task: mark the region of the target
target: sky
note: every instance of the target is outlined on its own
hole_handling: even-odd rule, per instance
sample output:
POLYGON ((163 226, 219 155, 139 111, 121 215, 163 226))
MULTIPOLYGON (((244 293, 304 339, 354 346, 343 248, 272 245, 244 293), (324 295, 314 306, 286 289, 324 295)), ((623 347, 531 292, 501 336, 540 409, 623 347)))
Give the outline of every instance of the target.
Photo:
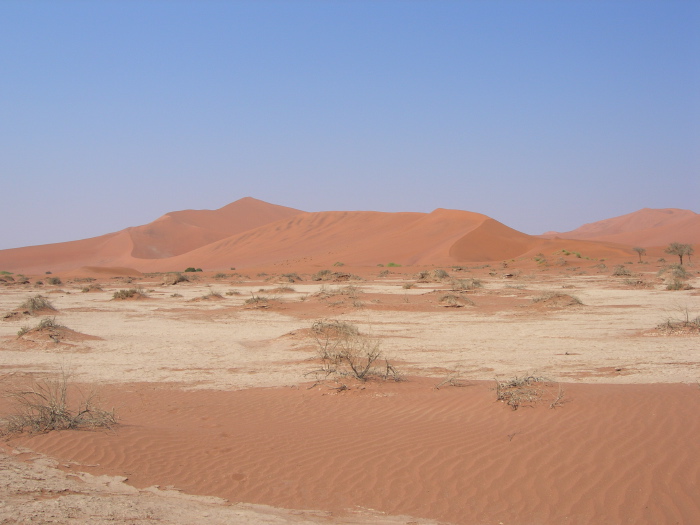
POLYGON ((174 0, 60 1, 1 0, 0 15, 0 249, 88 238, 150 222, 169 211, 218 208, 246 196, 306 211, 357 210, 429 212, 439 207, 480 212, 527 234, 571 230, 584 224, 647 208, 700 208, 700 1, 517 0, 453 1, 440 0, 254 1, 174 0))

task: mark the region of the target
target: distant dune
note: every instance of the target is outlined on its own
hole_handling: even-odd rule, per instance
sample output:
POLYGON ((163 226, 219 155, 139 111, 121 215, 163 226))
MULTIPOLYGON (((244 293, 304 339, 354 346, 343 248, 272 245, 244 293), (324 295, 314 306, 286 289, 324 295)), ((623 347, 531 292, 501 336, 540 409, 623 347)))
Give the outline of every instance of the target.
POLYGON ((584 225, 572 231, 562 233, 548 232, 543 237, 560 237, 560 238, 610 242, 624 245, 646 247, 665 246, 672 242, 677 242, 693 244, 700 244, 700 215, 689 210, 673 209, 650 209, 646 208, 629 214, 584 225))
POLYGON ((466 211, 438 209, 430 213, 403 212, 399 213, 335 211, 309 213, 246 197, 216 210, 190 210, 168 213, 151 223, 89 239, 55 244, 0 250, 0 269, 24 273, 65 272, 87 267, 93 273, 98 268, 118 268, 120 273, 181 270, 190 266, 211 270, 285 263, 303 266, 330 265, 337 261, 353 265, 373 265, 392 262, 404 265, 449 264, 500 261, 563 250, 576 251, 592 258, 629 257, 633 246, 663 246, 673 241, 700 243, 700 215, 688 210, 641 210, 631 214, 586 225, 571 232, 531 236, 515 230, 485 215, 466 211))

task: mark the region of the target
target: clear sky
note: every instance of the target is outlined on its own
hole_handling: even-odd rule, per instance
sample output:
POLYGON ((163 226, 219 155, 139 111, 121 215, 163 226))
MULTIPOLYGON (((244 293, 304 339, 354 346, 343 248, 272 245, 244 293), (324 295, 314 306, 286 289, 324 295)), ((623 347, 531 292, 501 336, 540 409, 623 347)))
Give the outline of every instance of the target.
POLYGON ((565 230, 646 207, 700 209, 700 1, 513 0, 459 1, 423 0, 271 1, 155 0, 45 1, 1 0, 0 9, 0 249, 90 237, 150 222, 168 211, 217 208, 245 196, 308 211, 337 210, 415 211, 451 208, 481 212, 528 234, 565 230))

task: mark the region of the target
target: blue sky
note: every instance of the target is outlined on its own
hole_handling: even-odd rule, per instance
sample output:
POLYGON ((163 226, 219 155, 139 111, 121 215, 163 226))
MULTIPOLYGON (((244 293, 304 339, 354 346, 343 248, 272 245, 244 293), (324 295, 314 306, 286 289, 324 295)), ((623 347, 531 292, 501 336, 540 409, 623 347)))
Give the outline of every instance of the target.
POLYGON ((567 229, 644 208, 700 208, 700 1, 499 1, 384 0, 312 1, 33 1, 0 1, 0 188, 2 192, 0 249, 86 238, 149 222, 166 212, 184 209, 214 209, 246 196, 308 211, 336 210, 429 211, 439 207, 481 212, 528 234, 567 229))

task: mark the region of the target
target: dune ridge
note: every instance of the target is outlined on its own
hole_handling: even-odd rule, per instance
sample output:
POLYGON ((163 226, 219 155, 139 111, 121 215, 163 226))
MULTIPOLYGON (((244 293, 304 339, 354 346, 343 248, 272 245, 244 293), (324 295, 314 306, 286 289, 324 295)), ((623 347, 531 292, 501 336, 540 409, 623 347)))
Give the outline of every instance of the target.
POLYGON ((700 243, 700 215, 689 210, 675 209, 653 209, 645 208, 632 213, 591 223, 586 224, 572 231, 562 233, 550 232, 543 236, 550 238, 555 237, 574 239, 617 243, 629 246, 652 247, 657 247, 665 246, 672 242, 678 242, 694 244, 700 243))
POLYGON ((189 210, 167 213, 152 223, 89 239, 0 251, 0 269, 18 272, 73 271, 81 267, 111 267, 130 268, 137 272, 176 271, 192 266, 212 270, 279 264, 329 265, 338 262, 354 265, 371 266, 393 262, 405 265, 447 265, 474 262, 504 261, 518 257, 530 257, 542 251, 572 250, 584 252, 590 258, 633 256, 632 246, 661 246, 673 241, 700 243, 700 215, 688 210, 641 210, 632 214, 586 225, 571 232, 532 236, 513 229, 485 215, 468 211, 437 209, 430 213, 351 211, 304 212, 246 197, 216 210, 189 210))

